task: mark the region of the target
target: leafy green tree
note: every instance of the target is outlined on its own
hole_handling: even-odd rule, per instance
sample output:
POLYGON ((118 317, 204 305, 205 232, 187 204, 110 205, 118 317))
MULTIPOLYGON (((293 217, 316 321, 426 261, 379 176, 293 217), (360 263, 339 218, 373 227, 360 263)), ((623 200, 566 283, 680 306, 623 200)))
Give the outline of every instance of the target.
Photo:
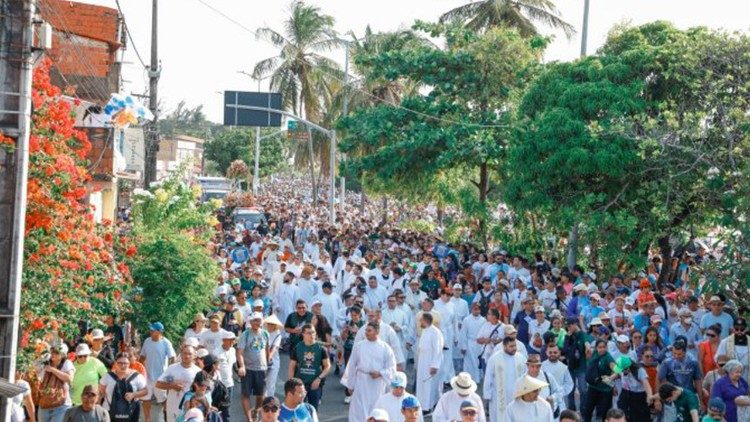
MULTIPOLYGON (((232 161, 239 159, 244 161, 251 169, 254 167, 255 129, 249 128, 230 128, 219 132, 214 138, 206 142, 204 153, 207 159, 216 163, 216 169, 221 175, 225 174, 232 161)), ((279 134, 276 128, 261 128, 261 135, 259 169, 262 178, 272 174, 284 165, 286 161, 285 145, 288 143, 283 134, 279 134)))
POLYGON ((504 26, 515 28, 524 36, 536 36, 540 35, 535 23, 537 22, 554 29, 562 30, 569 38, 575 33, 574 27, 562 19, 552 0, 477 0, 457 7, 441 15, 440 22, 444 23, 454 21, 464 22, 469 29, 480 31, 495 27, 504 26))
POLYGON ((199 105, 193 108, 189 108, 184 100, 181 100, 173 111, 159 120, 159 129, 161 134, 169 138, 179 135, 185 135, 192 136, 204 139, 210 139, 215 132, 219 129, 220 125, 208 121, 203 111, 203 105, 199 105))
POLYGON ((481 224, 480 232, 484 235, 487 216, 486 205, 492 188, 490 181, 493 171, 498 170, 510 132, 514 100, 532 76, 545 42, 539 39, 528 40, 514 30, 497 28, 478 34, 461 27, 418 23, 415 27, 435 37, 445 36, 446 48, 424 45, 355 58, 370 69, 369 77, 424 84, 427 89, 406 94, 398 104, 379 103, 357 111, 343 121, 342 127, 348 131, 341 145, 342 151, 363 151, 361 155, 352 159, 352 166, 396 190, 409 186, 417 180, 424 190, 430 188, 432 180, 449 171, 462 171, 474 186, 474 193, 480 208, 471 206, 481 224))
POLYGON ((705 180, 711 167, 726 168, 734 161, 747 159, 745 118, 742 111, 747 109, 748 92, 740 75, 748 70, 750 44, 744 36, 694 28, 682 32, 666 22, 656 22, 633 28, 620 28, 612 33, 599 54, 571 63, 553 64, 538 78, 525 95, 520 108, 520 123, 510 145, 506 173, 512 175, 505 187, 505 198, 516 212, 536 211, 543 214, 553 226, 562 229, 579 221, 594 256, 593 265, 616 271, 619 264, 643 265, 648 249, 658 245, 664 263, 659 282, 667 281, 671 275, 672 240, 683 234, 709 225, 723 200, 725 186, 710 187, 705 180))

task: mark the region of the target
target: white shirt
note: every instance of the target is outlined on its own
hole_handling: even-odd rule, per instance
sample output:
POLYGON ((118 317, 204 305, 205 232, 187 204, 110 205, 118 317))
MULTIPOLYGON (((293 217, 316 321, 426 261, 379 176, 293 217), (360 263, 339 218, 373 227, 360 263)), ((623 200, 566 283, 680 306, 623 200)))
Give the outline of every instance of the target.
MULTIPOLYGON (((109 410, 112 397, 117 381, 116 382, 109 373, 101 378, 99 384, 105 387, 105 397, 102 405, 104 409, 109 410)), ((124 379, 128 379, 134 373, 138 375, 130 382, 134 393, 147 387, 147 383, 145 377, 134 370, 133 373, 127 375, 124 379)))
POLYGON ((460 409, 461 405, 464 401, 468 401, 474 404, 480 411, 477 412, 477 422, 485 422, 484 404, 481 397, 474 392, 466 396, 459 395, 454 389, 443 394, 440 398, 432 414, 432 421, 437 422, 452 422, 461 420, 461 413, 460 409))
POLYGON ((199 343, 205 347, 208 351, 214 350, 222 345, 222 339, 224 335, 228 333, 225 329, 219 328, 219 330, 215 332, 211 331, 210 329, 205 331, 198 337, 199 343))
POLYGON ((539 294, 539 299, 543 307, 547 310, 551 310, 554 306, 554 302, 557 296, 555 290, 550 291, 544 288, 539 294))
POLYGON ((551 408, 547 401, 539 398, 535 401, 531 403, 526 402, 519 398, 511 402, 506 409, 504 422, 528 422, 532 421, 537 422, 553 422, 553 413, 551 408))
POLYGON ((216 357, 219 364, 218 368, 218 372, 221 382, 228 388, 233 387, 234 383, 232 369, 233 366, 236 362, 236 348, 230 347, 227 351, 221 346, 213 352, 216 357))
POLYGON ((169 366, 163 374, 159 377, 158 381, 166 382, 168 378, 171 378, 173 383, 179 384, 182 388, 181 391, 177 391, 171 390, 167 391, 167 402, 166 407, 168 413, 175 415, 180 413, 179 405, 182 398, 187 391, 189 391, 196 375, 201 370, 197 365, 193 364, 187 368, 183 367, 181 363, 176 363, 169 366))

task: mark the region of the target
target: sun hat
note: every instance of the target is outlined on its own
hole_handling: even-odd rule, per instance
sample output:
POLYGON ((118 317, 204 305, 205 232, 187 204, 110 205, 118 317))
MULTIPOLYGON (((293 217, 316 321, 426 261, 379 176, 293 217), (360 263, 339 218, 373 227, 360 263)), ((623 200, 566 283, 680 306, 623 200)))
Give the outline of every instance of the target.
POLYGON ((81 343, 76 346, 75 352, 76 356, 87 356, 91 354, 91 351, 87 343, 81 343))
POLYGON ((528 375, 525 375, 517 381, 515 387, 514 399, 537 390, 539 390, 548 386, 548 383, 542 381, 532 377, 528 375))
POLYGON ((275 314, 272 314, 263 321, 267 325, 275 325, 279 327, 283 327, 284 324, 282 323, 281 322, 275 314))
POLYGON ((401 404, 401 408, 404 409, 414 409, 422 407, 419 401, 416 397, 410 395, 408 396, 402 400, 401 404))
POLYGON ((586 285, 582 283, 577 285, 573 288, 574 292, 576 292, 587 291, 588 289, 586 285))
POLYGON ((603 325, 601 320, 599 317, 596 317, 592 318, 588 325, 590 327, 597 325, 603 325))
POLYGON ((601 321, 607 320, 611 320, 611 319, 610 315, 605 312, 602 312, 600 318, 601 321))
POLYGON ((207 319, 203 313, 201 312, 197 312, 199 313, 196 313, 193 320, 196 321, 206 321, 207 319))
POLYGON ((517 329, 512 325, 511 324, 507 324, 503 326, 504 335, 507 336, 517 333, 517 329))
POLYGON ((375 421, 382 422, 389 422, 389 416, 388 414, 385 410, 377 408, 371 411, 368 420, 370 419, 374 419, 375 421))
POLYGON ((460 395, 465 396, 475 392, 477 388, 477 384, 474 381, 471 376, 468 372, 461 372, 450 380, 450 384, 453 390, 454 390, 460 395))
POLYGON ((406 388, 407 384, 407 376, 404 372, 398 371, 395 375, 393 379, 390 383, 391 388, 406 388))
POLYGON ((228 330, 224 330, 224 331, 221 338, 223 340, 232 340, 236 339, 237 335, 233 332, 228 330))

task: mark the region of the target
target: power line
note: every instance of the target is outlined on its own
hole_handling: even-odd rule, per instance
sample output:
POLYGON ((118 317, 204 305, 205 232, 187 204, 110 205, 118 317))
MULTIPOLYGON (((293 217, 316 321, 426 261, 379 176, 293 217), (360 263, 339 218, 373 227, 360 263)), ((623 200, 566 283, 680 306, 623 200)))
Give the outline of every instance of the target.
MULTIPOLYGON (((386 104, 398 109, 432 120, 455 125, 480 128, 507 128, 509 125, 472 123, 462 122, 442 117, 432 115, 416 110, 411 109, 379 97, 357 86, 352 86, 350 82, 338 77, 319 66, 313 65, 314 67, 346 86, 367 96, 381 103, 386 104)), ((243 24, 237 21, 218 9, 210 5, 203 0, 195 0, 197 1, 216 13, 242 29, 253 35, 257 35, 257 31, 252 30, 243 24)))
POLYGON ((119 12, 123 20, 123 25, 128 38, 130 41, 134 51, 139 61, 144 68, 149 67, 145 63, 140 54, 137 48, 134 40, 128 26, 126 21, 125 16, 121 8, 119 0, 115 0, 116 5, 119 12))

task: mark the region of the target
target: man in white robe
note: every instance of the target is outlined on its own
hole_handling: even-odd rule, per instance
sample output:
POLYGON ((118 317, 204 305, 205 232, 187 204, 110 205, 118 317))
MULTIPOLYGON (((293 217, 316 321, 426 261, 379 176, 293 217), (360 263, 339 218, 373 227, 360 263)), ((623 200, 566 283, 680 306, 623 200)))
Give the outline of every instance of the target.
POLYGON ((392 328, 395 332, 399 340, 401 347, 401 353, 405 361, 407 356, 406 343, 407 337, 404 335, 408 332, 409 318, 402 309, 397 306, 397 299, 396 294, 392 294, 387 299, 387 307, 382 311, 381 316, 382 322, 392 328))
POLYGON ((384 287, 379 285, 376 277, 371 275, 368 280, 368 284, 364 296, 364 307, 367 309, 381 309, 385 306, 388 293, 384 287))
POLYGON ((454 369, 458 372, 463 370, 463 359, 464 355, 461 353, 461 349, 458 346, 459 337, 462 330, 463 321, 469 314, 469 309, 468 304, 461 296, 463 292, 463 286, 459 283, 453 284, 452 296, 450 302, 454 308, 454 317, 456 321, 456 343, 452 350, 453 354, 453 359, 454 369))
POLYGON ((444 337, 444 357, 439 374, 439 380, 441 384, 446 384, 455 375, 455 371, 453 363, 453 349, 456 347, 458 330, 457 327, 458 323, 455 317, 455 310, 453 305, 450 301, 451 297, 451 290, 442 290, 440 299, 436 301, 433 311, 437 311, 440 315, 440 323, 439 327, 444 337))
POLYGON ((444 341, 442 334, 439 329, 433 326, 433 315, 430 313, 422 313, 420 320, 420 326, 422 330, 419 339, 417 348, 416 397, 422 405, 422 409, 426 412, 430 412, 437 402, 439 395, 439 389, 442 385, 438 379, 438 372, 442 364, 444 341))
POLYGON ((385 391, 386 387, 394 379, 396 371, 396 361, 392 350, 386 343, 378 339, 379 324, 370 322, 364 328, 366 340, 355 343, 352 353, 340 382, 353 394, 348 415, 350 421, 365 421, 373 408, 376 401, 385 391))
POLYGON ((479 356, 483 351, 483 346, 476 342, 480 330, 486 321, 480 314, 480 308, 479 304, 473 304, 471 314, 464 318, 459 336, 458 347, 463 357, 463 370, 471 375, 474 380, 480 381, 483 374, 479 367, 479 356))
MULTIPOLYGON (((389 325, 382 323, 382 315, 380 309, 372 309, 367 311, 368 321, 372 323, 376 323, 380 326, 378 338, 390 346, 394 354, 396 360, 397 368, 402 371, 405 366, 405 358, 402 352, 403 349, 396 333, 389 325)), ((355 343, 365 339, 365 332, 359 329, 355 338, 355 343)))
POLYGON ((546 383, 530 376, 523 376, 516 381, 515 392, 513 401, 508 405, 504 415, 504 419, 498 422, 553 422, 553 412, 548 402, 540 397, 540 392, 543 388, 548 387, 546 383))
POLYGON ((315 296, 314 301, 320 301, 322 307, 321 309, 321 313, 328 321, 331 326, 333 331, 332 335, 336 337, 339 333, 336 321, 337 316, 340 310, 344 306, 339 295, 333 293, 333 284, 329 281, 322 282, 322 292, 315 296))
MULTIPOLYGON (((542 363, 541 368, 550 378, 554 378, 562 391, 563 398, 567 397, 574 389, 574 382, 566 365, 560 361, 561 352, 556 343, 549 343, 546 349, 547 359, 542 363)), ((566 401, 564 399, 558 402, 561 411, 566 409, 566 401)))
POLYGON ((486 370, 484 378, 483 391, 483 397, 489 401, 490 413, 490 422, 503 422, 505 419, 505 413, 507 405, 514 399, 514 388, 517 379, 526 372, 526 358, 517 352, 517 345, 515 339, 508 337, 504 337, 502 344, 502 350, 497 350, 486 363, 486 370))
POLYGON ((527 371, 526 375, 534 378, 548 385, 539 391, 539 398, 548 402, 552 410, 558 409, 562 410, 563 403, 566 396, 563 393, 563 389, 558 383, 555 377, 543 371, 542 368, 541 358, 539 354, 529 354, 527 361, 527 371))
MULTIPOLYGON (((373 407, 376 409, 383 409, 388 413, 390 422, 404 422, 405 419, 402 413, 402 404, 403 400, 409 397, 414 397, 414 396, 405 391, 407 384, 407 377, 405 373, 401 372, 397 372, 394 379, 391 383, 391 391, 380 396, 373 407)), ((418 416, 418 421, 421 422, 423 419, 421 411, 418 416)))
MULTIPOLYGON (((432 422, 449 422, 461 420, 461 405, 466 401, 470 402, 479 409, 483 409, 483 402, 481 397, 476 393, 477 385, 468 372, 461 372, 457 376, 452 378, 450 382, 452 390, 443 394, 439 400, 432 415, 432 422)), ((477 422, 486 422, 484 411, 477 413, 477 422)))
POLYGON ((296 302, 300 298, 299 289, 293 282, 294 278, 294 274, 290 272, 287 272, 283 282, 279 287, 273 299, 273 302, 276 309, 276 313, 280 320, 285 321, 289 314, 295 311, 296 302))
POLYGON ((413 312, 418 312, 421 308, 421 304, 423 300, 427 298, 427 294, 420 289, 420 280, 416 278, 409 281, 409 288, 404 292, 405 296, 405 303, 411 308, 413 312))

